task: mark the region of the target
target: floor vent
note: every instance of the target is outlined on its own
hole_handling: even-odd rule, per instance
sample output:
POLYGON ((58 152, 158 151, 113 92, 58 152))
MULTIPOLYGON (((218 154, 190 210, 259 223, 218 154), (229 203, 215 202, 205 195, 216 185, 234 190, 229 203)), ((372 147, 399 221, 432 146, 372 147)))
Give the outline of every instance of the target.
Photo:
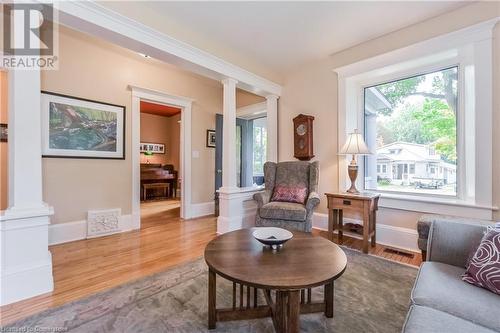
POLYGON ((390 248, 386 248, 385 247, 384 252, 388 253, 395 254, 410 258, 414 258, 415 255, 412 253, 407 252, 403 250, 396 249, 390 248))
POLYGON ((111 209, 109 210, 94 210, 88 211, 87 224, 87 238, 91 238, 101 236, 112 234, 120 232, 120 225, 121 209, 111 209))

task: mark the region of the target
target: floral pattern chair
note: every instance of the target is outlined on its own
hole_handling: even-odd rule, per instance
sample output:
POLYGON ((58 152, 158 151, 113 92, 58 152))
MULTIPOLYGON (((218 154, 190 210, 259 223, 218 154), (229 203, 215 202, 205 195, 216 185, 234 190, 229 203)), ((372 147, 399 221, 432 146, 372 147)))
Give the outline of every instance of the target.
POLYGON ((311 232, 313 211, 320 201, 318 192, 319 166, 318 162, 291 161, 278 163, 266 162, 264 166, 265 190, 255 194, 253 198, 257 201, 258 207, 256 218, 256 226, 268 226, 281 227, 287 229, 311 232), (306 187, 308 194, 306 199, 303 204, 292 202, 272 201, 273 191, 277 186, 296 187, 306 187))

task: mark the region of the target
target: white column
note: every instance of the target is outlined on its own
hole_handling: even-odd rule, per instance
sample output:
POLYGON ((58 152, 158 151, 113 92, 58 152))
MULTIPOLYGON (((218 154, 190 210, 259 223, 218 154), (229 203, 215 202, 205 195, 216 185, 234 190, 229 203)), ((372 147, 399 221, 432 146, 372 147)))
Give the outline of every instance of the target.
POLYGON ((228 77, 227 79, 222 80, 223 86, 223 157, 222 165, 223 169, 222 184, 223 189, 228 190, 237 188, 236 154, 236 85, 237 81, 228 77))
POLYGON ((0 213, 0 306, 52 291, 53 286, 51 254, 48 250, 48 235, 49 217, 52 213, 52 208, 47 206, 42 199, 42 172, 41 151, 40 72, 36 70, 20 70, 9 71, 9 187, 9 209, 0 213))
POLYGON ((266 95, 267 117, 267 161, 276 162, 278 161, 278 96, 274 95, 266 95))

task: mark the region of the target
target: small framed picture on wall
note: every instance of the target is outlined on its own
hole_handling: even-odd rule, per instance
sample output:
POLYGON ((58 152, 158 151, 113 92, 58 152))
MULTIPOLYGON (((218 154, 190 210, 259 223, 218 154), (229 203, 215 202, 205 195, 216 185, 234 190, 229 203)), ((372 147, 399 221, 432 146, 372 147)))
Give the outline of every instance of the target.
POLYGON ((147 152, 151 152, 157 154, 165 154, 165 144, 161 143, 140 143, 140 152, 142 153, 147 152))
POLYGON ((207 130, 206 146, 211 148, 215 148, 216 146, 216 134, 215 130, 207 130))

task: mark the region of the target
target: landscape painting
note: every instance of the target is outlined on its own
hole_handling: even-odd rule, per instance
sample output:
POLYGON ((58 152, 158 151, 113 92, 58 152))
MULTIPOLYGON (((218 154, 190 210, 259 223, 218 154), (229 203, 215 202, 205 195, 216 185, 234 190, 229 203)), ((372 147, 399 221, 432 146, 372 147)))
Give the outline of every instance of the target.
POLYGON ((124 124, 125 108, 121 106, 50 93, 42 93, 42 107, 44 128, 43 133, 43 156, 48 157, 98 158, 124 158, 124 124))

